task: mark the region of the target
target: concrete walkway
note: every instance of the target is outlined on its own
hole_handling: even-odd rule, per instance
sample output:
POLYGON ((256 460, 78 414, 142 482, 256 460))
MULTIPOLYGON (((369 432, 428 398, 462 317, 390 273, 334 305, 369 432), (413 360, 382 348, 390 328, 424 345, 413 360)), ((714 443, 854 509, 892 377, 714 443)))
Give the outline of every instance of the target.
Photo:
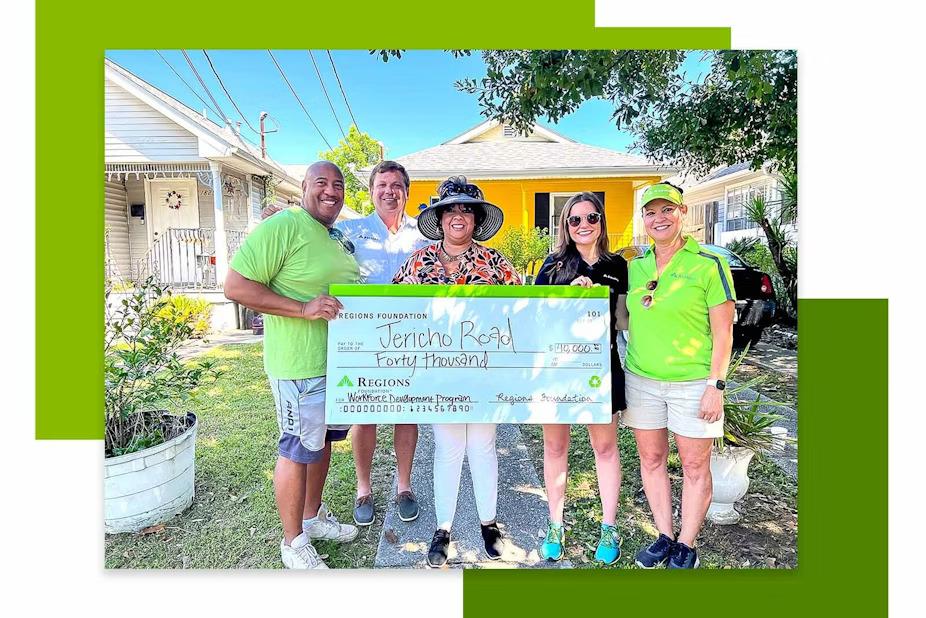
POLYGON ((795 376, 797 375, 797 350, 786 349, 763 341, 761 341, 751 348, 748 355, 744 362, 748 364, 752 364, 766 369, 795 376))
POLYGON ((178 350, 178 355, 181 360, 187 360, 205 353, 221 345, 233 345, 257 343, 263 341, 263 335, 253 335, 251 330, 233 330, 209 335, 203 340, 190 340, 184 343, 178 350))
MULTIPOLYGON (((750 348, 749 354, 743 362, 757 366, 768 370, 797 377, 797 350, 788 349, 766 342, 762 341, 750 348)), ((788 437, 794 440, 786 443, 784 451, 772 454, 771 459, 792 478, 797 478, 797 439, 798 435, 797 410, 789 407, 767 406, 761 406, 760 411, 779 415, 785 417, 774 425, 786 428, 788 437)), ((755 400, 757 393, 747 389, 741 393, 741 398, 755 400)), ((763 395, 759 395, 763 401, 769 399, 763 395)))
MULTIPOLYGON (((484 550, 468 463, 464 464, 456 514, 453 526, 448 562, 445 568, 572 568, 567 560, 554 563, 543 560, 537 554, 548 517, 546 496, 518 427, 514 425, 499 425, 497 436, 499 474, 497 511, 499 527, 504 536, 505 548, 499 561, 488 560, 484 550)), ((419 517, 414 522, 403 522, 398 517, 395 504, 377 505, 378 509, 387 508, 383 529, 374 563, 376 568, 427 568, 426 557, 430 542, 437 525, 434 507, 432 475, 434 443, 430 425, 421 425, 412 476, 412 485, 421 509, 419 517)), ((393 496, 397 489, 393 483, 393 496)))
MULTIPOLYGON (((795 409, 784 406, 769 406, 761 405, 758 410, 764 413, 776 414, 784 417, 773 425, 787 429, 787 437, 793 439, 786 442, 783 451, 770 453, 769 457, 776 465, 792 478, 797 479, 798 445, 797 440, 798 436, 797 413, 795 409)), ((749 389, 743 389, 737 393, 736 398, 741 401, 755 401, 757 397, 762 401, 771 401, 768 397, 749 389)))

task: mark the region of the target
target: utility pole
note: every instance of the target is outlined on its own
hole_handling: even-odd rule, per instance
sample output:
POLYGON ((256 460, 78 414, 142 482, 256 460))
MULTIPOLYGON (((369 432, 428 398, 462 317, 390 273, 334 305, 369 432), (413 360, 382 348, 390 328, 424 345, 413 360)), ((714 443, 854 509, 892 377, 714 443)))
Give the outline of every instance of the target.
POLYGON ((266 131, 264 123, 269 114, 263 110, 259 115, 260 142, 261 156, 262 159, 266 159, 267 155, 265 138, 265 134, 275 132, 279 129, 267 130, 266 131))

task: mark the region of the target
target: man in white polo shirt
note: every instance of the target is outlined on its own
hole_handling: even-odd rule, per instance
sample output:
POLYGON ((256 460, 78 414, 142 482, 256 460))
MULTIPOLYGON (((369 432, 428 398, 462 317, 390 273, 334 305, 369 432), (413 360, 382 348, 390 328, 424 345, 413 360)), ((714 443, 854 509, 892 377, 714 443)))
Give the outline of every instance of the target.
MULTIPOLYGON (((405 213, 410 184, 408 173, 400 163, 388 160, 380 163, 372 170, 369 181, 369 191, 376 210, 366 217, 339 222, 336 226, 354 246, 362 283, 373 284, 390 284, 395 274, 413 252, 431 243, 418 230, 416 218, 405 213)), ((373 524, 375 514, 371 484, 371 467, 376 444, 376 425, 353 425, 352 442, 357 481, 357 495, 354 511, 354 520, 360 527, 373 524)), ((411 471, 418 435, 418 427, 414 424, 394 425, 394 448, 396 453, 398 472, 398 485, 395 499, 399 517, 404 521, 413 521, 418 517, 419 507, 411 486, 411 471)), ((263 218, 278 212, 278 208, 272 206, 264 209, 263 218)))
MULTIPOLYGON (((338 226, 355 247, 355 257, 359 265, 362 283, 387 285, 411 253, 431 243, 418 230, 416 218, 405 214, 410 184, 409 176, 401 164, 388 160, 380 163, 372 170, 369 181, 369 190, 376 211, 363 218, 340 222, 338 226)), ((353 425, 352 442, 357 480, 357 498, 354 511, 354 519, 357 524, 363 526, 372 524, 375 518, 371 484, 371 470, 376 441, 376 425, 353 425)), ((410 522, 418 517, 419 507, 410 483, 412 464, 418 436, 417 424, 394 425, 394 446, 398 466, 397 508, 400 519, 410 522)))

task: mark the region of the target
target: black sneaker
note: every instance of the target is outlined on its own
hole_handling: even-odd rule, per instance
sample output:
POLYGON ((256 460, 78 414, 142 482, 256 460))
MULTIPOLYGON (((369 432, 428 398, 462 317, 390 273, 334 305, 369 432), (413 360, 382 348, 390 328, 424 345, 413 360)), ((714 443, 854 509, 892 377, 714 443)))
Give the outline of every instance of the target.
POLYGON ((502 536, 496 522, 486 525, 481 524, 481 531, 484 542, 486 553, 491 560, 495 560, 500 559, 503 547, 502 536))
POLYGON ((450 532, 439 528, 434 534, 427 556, 427 564, 431 567, 441 567, 447 562, 450 539, 450 532))
POLYGON ((676 542, 673 547, 667 566, 668 569, 695 569, 699 567, 699 559, 696 550, 680 542, 676 542))
POLYGON ((665 535, 660 533, 659 537, 651 544, 638 552, 635 561, 638 566, 645 569, 652 569, 661 566, 668 560, 673 548, 675 544, 674 540, 665 535))

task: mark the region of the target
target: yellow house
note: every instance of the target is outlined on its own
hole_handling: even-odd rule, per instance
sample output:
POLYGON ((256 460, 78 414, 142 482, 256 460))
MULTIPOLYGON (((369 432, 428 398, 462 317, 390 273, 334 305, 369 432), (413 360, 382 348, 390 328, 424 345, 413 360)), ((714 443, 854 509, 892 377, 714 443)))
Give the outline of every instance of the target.
POLYGON ((520 135, 510 127, 495 121, 487 121, 444 143, 397 159, 408 171, 411 181, 407 212, 415 216, 423 206, 437 200, 437 186, 451 175, 463 175, 483 189, 486 199, 504 210, 505 219, 502 231, 492 240, 498 240, 509 226, 533 226, 550 229, 555 233, 562 207, 572 195, 586 190, 597 193, 605 207, 612 251, 631 243, 633 234, 633 211, 644 188, 674 175, 678 169, 650 163, 645 158, 581 143, 536 124, 527 135, 520 135))

